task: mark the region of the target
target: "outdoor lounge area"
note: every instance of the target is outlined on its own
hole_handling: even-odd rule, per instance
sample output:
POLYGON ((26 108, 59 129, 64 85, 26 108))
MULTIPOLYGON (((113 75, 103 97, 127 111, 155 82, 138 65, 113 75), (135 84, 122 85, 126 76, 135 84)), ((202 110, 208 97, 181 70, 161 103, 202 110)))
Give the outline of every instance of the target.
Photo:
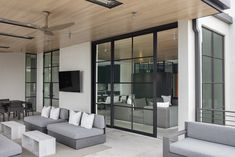
POLYGON ((233 89, 235 89, 235 55, 234 51, 235 47, 235 2, 231 0, 111 0, 43 0, 38 1, 28 0, 14 0, 8 1, 0 0, 0 157, 140 157, 233 157, 235 152, 235 102, 233 89))

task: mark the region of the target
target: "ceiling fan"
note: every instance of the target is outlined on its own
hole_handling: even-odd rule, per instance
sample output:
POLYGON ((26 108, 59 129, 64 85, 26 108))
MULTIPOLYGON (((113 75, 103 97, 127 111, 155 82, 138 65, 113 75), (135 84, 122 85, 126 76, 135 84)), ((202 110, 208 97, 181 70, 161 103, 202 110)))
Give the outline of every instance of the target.
POLYGON ((76 23, 73 23, 73 22, 57 25, 49 27, 48 22, 49 24, 49 17, 51 13, 52 12, 47 11, 43 11, 43 12, 45 15, 45 25, 41 27, 42 26, 33 25, 35 24, 21 22, 7 19, 1 18, 0 19, 0 23, 3 23, 17 26, 24 27, 28 28, 35 29, 42 31, 47 35, 54 35, 54 33, 52 32, 62 30, 72 26, 76 23))

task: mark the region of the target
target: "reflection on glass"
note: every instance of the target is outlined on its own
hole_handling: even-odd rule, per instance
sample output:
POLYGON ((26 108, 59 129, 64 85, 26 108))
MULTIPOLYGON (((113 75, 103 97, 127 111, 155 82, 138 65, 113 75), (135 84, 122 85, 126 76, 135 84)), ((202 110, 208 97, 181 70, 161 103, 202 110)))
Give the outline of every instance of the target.
POLYGON ((50 99, 44 98, 44 106, 50 106, 50 99))
POLYGON ((115 61, 114 64, 114 79, 115 77, 114 81, 115 83, 122 82, 132 82, 132 60, 122 60, 118 61, 115 61))
POLYGON ((132 58, 132 38, 128 38, 126 39, 118 40, 114 42, 115 47, 114 48, 114 56, 115 56, 114 60, 126 59, 131 58, 132 58))
POLYGON ((45 97, 49 98, 50 96, 50 83, 44 83, 44 97, 45 97))
POLYGON ((45 53, 44 56, 44 67, 51 67, 51 53, 45 53))
POLYGON ((223 59, 223 47, 224 49, 223 44, 223 36, 215 33, 213 35, 213 39, 214 45, 213 43, 214 49, 213 47, 214 53, 214 57, 217 58, 223 59))
POLYGON ((214 83, 223 83, 223 60, 218 59, 214 59, 214 83))
POLYGON ((59 66, 59 51, 54 51, 52 54, 52 66, 59 66))
POLYGON ((26 70, 26 82, 36 82, 36 74, 37 70, 36 69, 32 69, 28 68, 26 70))
POLYGON ((58 99, 59 97, 59 83, 53 83, 53 98, 54 98, 58 99))
POLYGON ((133 58, 138 58, 153 56, 153 34, 146 34, 148 35, 144 35, 138 36, 133 38, 133 58))
POLYGON ((26 97, 36 97, 36 83, 26 83, 26 97))
POLYGON ((212 59, 209 57, 203 56, 202 61, 203 61, 202 65, 203 63, 202 75, 202 79, 203 83, 211 83, 212 81, 212 59))
POLYGON ((30 54, 26 54, 26 68, 35 68, 37 67, 36 63, 37 65, 37 56, 35 55, 30 54))
POLYGON ((59 71, 59 67, 53 67, 52 70, 52 82, 59 82, 59 77, 58 79, 59 71))
POLYGON ((203 29, 202 36, 203 34, 202 41, 203 39, 203 44, 202 51, 203 55, 210 56, 212 56, 212 44, 211 46, 212 42, 212 32, 206 29, 203 29))
POLYGON ((51 68, 44 68, 44 82, 51 82, 51 68))
POLYGON ((97 62, 106 61, 110 61, 111 59, 111 42, 107 42, 109 43, 98 44, 97 47, 97 58, 98 56, 97 62))

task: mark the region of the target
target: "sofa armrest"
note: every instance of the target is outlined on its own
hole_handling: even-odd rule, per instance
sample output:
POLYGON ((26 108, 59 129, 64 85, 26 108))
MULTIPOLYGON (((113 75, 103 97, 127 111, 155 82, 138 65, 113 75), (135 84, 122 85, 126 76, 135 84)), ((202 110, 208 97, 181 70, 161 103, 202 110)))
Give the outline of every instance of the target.
POLYGON ((186 130, 181 130, 183 131, 179 131, 175 134, 171 136, 165 137, 163 137, 163 157, 170 157, 170 145, 172 142, 176 142, 179 136, 184 135, 186 135, 187 131, 186 133, 186 130))

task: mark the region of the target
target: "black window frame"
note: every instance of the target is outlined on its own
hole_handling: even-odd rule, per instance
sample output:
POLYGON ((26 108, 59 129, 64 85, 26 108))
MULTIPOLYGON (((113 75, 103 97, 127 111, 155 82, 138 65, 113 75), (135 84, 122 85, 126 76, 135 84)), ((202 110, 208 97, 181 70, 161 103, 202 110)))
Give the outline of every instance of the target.
MULTIPOLYGON (((223 86, 223 106, 221 110, 224 111, 225 109, 225 35, 224 35, 213 30, 204 26, 202 26, 202 30, 204 29, 212 33, 211 38, 211 56, 203 54, 203 39, 202 42, 202 47, 201 60, 203 61, 203 57, 206 57, 211 59, 211 75, 212 81, 209 83, 204 83, 202 79, 201 85, 202 93, 202 105, 201 103, 202 113, 200 114, 203 114, 203 112, 209 112, 207 111, 204 111, 203 104, 203 96, 204 92, 203 89, 203 85, 208 84, 212 85, 211 86, 212 97, 211 108, 213 110, 215 109, 215 102, 214 104, 215 96, 215 90, 214 86, 219 84, 223 86), (222 58, 215 57, 214 54, 214 34, 216 34, 222 37, 222 50, 223 50, 222 54, 222 58), (219 60, 222 61, 222 77, 223 81, 219 83, 217 83, 213 80, 215 80, 214 76, 214 69, 215 71, 214 62, 215 60, 219 60)), ((215 119, 216 111, 210 111, 211 113, 211 123, 215 123, 215 119)), ((223 117, 222 122, 223 126, 225 123, 225 113, 221 112, 223 117)), ((201 73, 202 78, 203 78, 203 62, 202 62, 201 73)), ((203 115, 201 115, 201 121, 203 121, 203 115)), ((203 34, 203 31, 202 32, 203 34)))
POLYGON ((35 99, 35 107, 32 103, 33 107, 32 105, 34 111, 38 110, 37 109, 37 54, 33 53, 26 53, 25 56, 25 101, 28 101, 26 100, 31 98, 35 99), (27 71, 28 69, 33 70, 31 69, 36 70, 36 72, 35 81, 27 81, 27 71), (31 64, 29 69, 27 66, 27 57, 30 56, 36 56, 36 67, 31 67, 31 64), (35 96, 27 96, 27 85, 30 84, 35 84, 35 96))

